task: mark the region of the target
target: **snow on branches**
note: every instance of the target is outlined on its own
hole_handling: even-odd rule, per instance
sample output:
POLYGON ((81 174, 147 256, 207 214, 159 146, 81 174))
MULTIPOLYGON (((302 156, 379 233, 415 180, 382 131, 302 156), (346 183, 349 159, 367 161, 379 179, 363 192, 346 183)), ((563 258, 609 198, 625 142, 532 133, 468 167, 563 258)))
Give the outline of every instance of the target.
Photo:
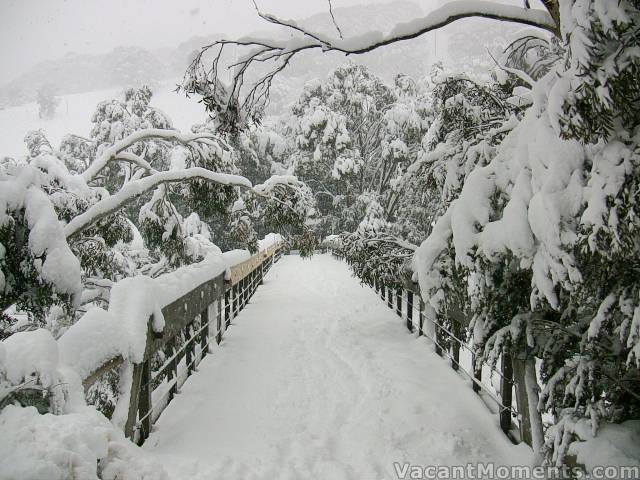
POLYGON ((332 38, 308 30, 294 21, 282 19, 262 12, 256 7, 258 15, 266 21, 289 30, 294 36, 285 40, 254 38, 243 38, 236 40, 219 40, 202 48, 187 71, 182 88, 188 95, 195 94, 200 96, 210 114, 220 121, 224 129, 235 130, 261 118, 263 110, 269 99, 269 90, 275 76, 284 69, 297 54, 308 50, 335 51, 350 55, 366 53, 381 47, 402 41, 413 39, 463 18, 479 17, 519 23, 544 29, 558 35, 559 29, 559 14, 557 0, 544 1, 546 10, 532 9, 486 1, 457 0, 446 4, 422 17, 396 26, 391 32, 385 33, 374 31, 350 38, 332 38), (257 81, 248 81, 246 77, 259 66, 268 65, 267 73, 259 74, 257 81), (230 85, 224 85, 221 79, 226 77, 225 67, 232 72, 230 85), (235 61, 226 59, 225 54, 230 51, 240 52, 235 61), (214 60, 209 60, 209 52, 214 60))
POLYGON ((108 303, 111 283, 125 277, 143 273, 153 277, 187 263, 202 260, 208 252, 220 250, 212 242, 211 229, 206 222, 226 221, 232 205, 242 192, 263 202, 258 214, 267 216, 283 227, 292 222, 300 226, 313 211, 313 202, 304 184, 293 177, 273 177, 255 190, 247 178, 240 175, 234 161, 236 153, 226 140, 206 126, 196 126, 190 134, 170 129, 170 120, 150 106, 150 90, 126 90, 123 98, 101 103, 94 117, 94 128, 89 139, 67 135, 58 150, 52 149, 41 131, 27 136, 32 156, 19 161, 4 161, 0 166, 0 311, 12 306, 27 313, 35 324, 49 327, 57 337, 73 323, 75 315, 93 304, 108 303))

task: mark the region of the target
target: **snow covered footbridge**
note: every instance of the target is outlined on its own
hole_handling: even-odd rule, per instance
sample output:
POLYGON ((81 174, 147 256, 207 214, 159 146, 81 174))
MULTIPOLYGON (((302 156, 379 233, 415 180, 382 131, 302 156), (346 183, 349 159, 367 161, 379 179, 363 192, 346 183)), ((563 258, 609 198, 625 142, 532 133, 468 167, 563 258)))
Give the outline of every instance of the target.
POLYGON ((406 465, 464 465, 468 462, 493 462, 503 465, 526 462, 527 447, 513 445, 501 431, 496 416, 490 415, 480 396, 474 394, 469 381, 450 368, 429 346, 430 340, 409 335, 400 320, 370 288, 364 287, 350 273, 346 265, 328 255, 317 255, 308 260, 292 255, 283 257, 270 272, 245 309, 232 322, 222 342, 198 365, 198 373, 188 380, 154 426, 143 448, 154 454, 175 478, 312 479, 383 479, 400 477, 406 465))
MULTIPOLYGON (((38 366, 41 381, 49 390, 47 410, 68 415, 41 415, 27 409, 5 407, 5 428, 22 448, 6 455, 27 455, 23 463, 47 473, 44 478, 67 478, 68 462, 77 478, 94 478, 97 458, 100 478, 129 478, 132 463, 140 465, 138 478, 155 478, 162 469, 175 479, 376 479, 411 478, 408 472, 428 466, 458 466, 470 464, 528 465, 532 451, 525 445, 516 445, 503 433, 512 430, 512 383, 507 372, 465 370, 472 360, 462 341, 455 345, 456 334, 434 320, 425 321, 417 292, 366 287, 352 276, 346 263, 326 253, 307 259, 283 254, 283 243, 275 235, 260 242, 260 251, 251 257, 246 251, 231 251, 153 279, 138 276, 120 281, 112 288, 108 312, 97 308, 88 312, 56 342, 43 330, 30 333, 30 352, 60 352, 38 366), (65 439, 61 452, 44 444, 42 439, 58 431, 65 439), (81 400, 83 388, 85 397, 111 418, 111 423, 81 400), (145 450, 141 452, 122 436, 122 431, 145 450), (23 447, 28 438, 34 453, 23 447), (54 464, 62 473, 54 476, 54 464)), ((16 365, 29 363, 18 347, 20 332, 3 343, 16 365)), ((5 462, 9 478, 24 478, 11 473, 12 465, 5 462)))

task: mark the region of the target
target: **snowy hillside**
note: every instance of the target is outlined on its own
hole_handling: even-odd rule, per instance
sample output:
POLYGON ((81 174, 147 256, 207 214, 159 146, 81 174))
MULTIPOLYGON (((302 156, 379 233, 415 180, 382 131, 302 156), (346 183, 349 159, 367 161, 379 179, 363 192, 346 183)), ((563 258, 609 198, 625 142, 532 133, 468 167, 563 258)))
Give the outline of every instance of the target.
MULTIPOLYGON (((67 134, 73 134, 88 137, 92 126, 91 117, 99 102, 118 97, 122 89, 117 88, 91 92, 61 96, 55 115, 52 119, 41 119, 38 115, 38 105, 33 102, 0 110, 0 156, 19 157, 27 153, 23 139, 26 133, 30 130, 42 128, 53 145, 58 145, 63 136, 67 134)), ((203 107, 194 100, 186 98, 183 94, 174 92, 176 82, 166 82, 155 88, 151 104, 166 113, 173 122, 175 128, 186 132, 193 124, 204 121, 206 117, 203 107)))

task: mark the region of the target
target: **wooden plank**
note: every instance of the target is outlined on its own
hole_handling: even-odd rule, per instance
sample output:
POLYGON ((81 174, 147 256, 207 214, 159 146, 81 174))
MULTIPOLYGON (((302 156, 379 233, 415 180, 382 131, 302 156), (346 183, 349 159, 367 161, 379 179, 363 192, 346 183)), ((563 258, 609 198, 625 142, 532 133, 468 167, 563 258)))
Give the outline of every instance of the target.
POLYGON ((520 438, 528 445, 532 447, 533 445, 532 429, 529 408, 529 404, 528 393, 526 389, 525 370, 526 366, 525 364, 526 360, 515 358, 512 358, 513 370, 513 375, 516 388, 516 402, 517 408, 520 418, 519 422, 520 438))
POLYGON ((192 322, 194 318, 219 298, 225 291, 224 273, 196 287, 196 288, 189 293, 173 302, 162 309, 165 321, 165 326, 164 330, 160 336, 155 338, 150 352, 154 352, 158 350, 168 341, 192 322))
POLYGON ((257 253, 248 259, 230 268, 231 271, 230 282, 232 286, 238 283, 250 274, 262 264, 267 259, 276 255, 282 243, 278 243, 264 250, 257 253))

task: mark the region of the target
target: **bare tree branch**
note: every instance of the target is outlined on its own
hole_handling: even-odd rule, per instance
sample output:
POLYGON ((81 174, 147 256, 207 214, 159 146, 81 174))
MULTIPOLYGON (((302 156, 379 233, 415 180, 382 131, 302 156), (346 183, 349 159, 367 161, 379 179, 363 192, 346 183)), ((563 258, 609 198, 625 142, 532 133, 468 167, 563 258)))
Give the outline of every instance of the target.
POLYGON ((284 20, 272 15, 261 12, 254 0, 254 5, 259 16, 268 22, 300 34, 292 39, 280 40, 252 38, 243 38, 235 41, 221 40, 204 47, 187 70, 182 88, 188 94, 199 94, 210 113, 218 118, 225 129, 241 128, 249 121, 259 121, 264 107, 268 104, 269 92, 274 77, 287 66, 295 55, 307 50, 335 51, 350 55, 363 54, 394 43, 416 38, 464 18, 477 17, 517 23, 541 28, 559 36, 559 18, 554 15, 557 0, 547 0, 543 2, 548 11, 498 3, 486 0, 465 1, 461 0, 450 2, 422 17, 398 25, 389 33, 384 35, 379 32, 369 32, 354 38, 336 39, 305 29, 292 20, 284 20), (248 49, 246 53, 226 68, 234 69, 232 83, 227 90, 219 80, 225 72, 220 62, 226 46, 248 49), (274 64, 268 73, 259 75, 257 81, 245 88, 245 76, 252 66, 269 63, 274 64), (213 51, 214 58, 209 67, 205 66, 205 53, 213 51))
POLYGON ((337 23, 333 12, 331 0, 327 0, 328 2, 329 8, 329 12, 335 27, 338 32, 341 39, 343 38, 343 35, 341 30, 337 23))

